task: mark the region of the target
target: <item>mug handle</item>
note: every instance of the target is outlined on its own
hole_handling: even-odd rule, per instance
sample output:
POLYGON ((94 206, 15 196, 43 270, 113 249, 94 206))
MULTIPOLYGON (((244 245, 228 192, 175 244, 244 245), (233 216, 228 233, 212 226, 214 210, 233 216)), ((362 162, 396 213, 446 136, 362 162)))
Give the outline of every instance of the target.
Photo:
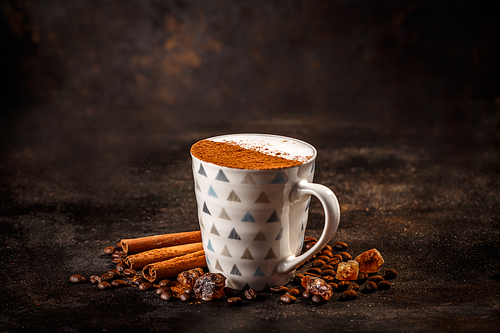
POLYGON ((321 236, 315 245, 302 255, 296 256, 293 255, 286 258, 277 264, 277 272, 281 274, 287 273, 293 270, 299 265, 308 260, 315 254, 325 246, 335 233, 338 227, 340 219, 340 208, 337 198, 333 192, 326 186, 314 183, 310 183, 305 180, 300 180, 292 189, 289 196, 291 204, 297 202, 305 195, 313 195, 317 197, 323 206, 325 214, 325 225, 321 236))

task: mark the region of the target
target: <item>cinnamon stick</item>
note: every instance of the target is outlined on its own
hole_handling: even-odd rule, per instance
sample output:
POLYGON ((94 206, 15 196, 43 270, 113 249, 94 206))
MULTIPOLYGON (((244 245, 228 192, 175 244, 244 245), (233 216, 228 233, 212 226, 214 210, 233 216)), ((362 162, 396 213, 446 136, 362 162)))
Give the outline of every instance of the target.
POLYGON ((153 263, 162 261, 192 253, 203 250, 202 242, 195 243, 181 245, 166 247, 155 249, 150 250, 127 256, 125 259, 125 263, 131 268, 136 270, 142 268, 147 265, 153 263))
POLYGON ((126 254, 133 254, 159 248, 179 245, 193 243, 201 242, 201 231, 192 231, 188 232, 184 232, 171 234, 157 235, 151 236, 132 239, 122 239, 120 243, 123 250, 126 254))
POLYGON ((153 282, 164 278, 176 276, 183 271, 191 269, 198 267, 206 267, 206 262, 205 255, 203 250, 192 253, 163 261, 150 264, 146 265, 143 269, 143 275, 148 281, 153 282))

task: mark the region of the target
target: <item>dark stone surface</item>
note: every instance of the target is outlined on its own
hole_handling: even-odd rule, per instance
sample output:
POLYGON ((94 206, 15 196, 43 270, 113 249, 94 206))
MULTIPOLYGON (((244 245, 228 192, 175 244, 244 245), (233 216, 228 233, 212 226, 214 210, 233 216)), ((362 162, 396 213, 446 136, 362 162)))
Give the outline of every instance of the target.
MULTIPOLYGON (((74 1, 2 1, 2 109, 0 113, 0 254, 4 277, 0 288, 0 331, 182 331, 235 330, 246 332, 327 330, 331 331, 388 332, 497 332, 500 325, 500 139, 499 30, 497 2, 475 5, 459 1, 451 5, 425 1, 405 2, 251 2, 132 1, 120 2, 74 1), (113 267, 101 250, 125 238, 198 229, 188 147, 201 138, 231 132, 260 132, 293 136, 314 144, 318 150, 316 181, 330 187, 338 196, 342 212, 340 228, 331 242, 346 241, 353 256, 376 247, 385 258, 384 268, 395 268, 399 274, 391 289, 365 295, 348 302, 331 301, 319 306, 307 301, 284 305, 276 294, 264 293, 256 300, 232 308, 222 301, 197 303, 162 302, 153 291, 144 293, 133 287, 103 291, 90 284, 74 285, 69 282, 71 274, 98 275, 113 267)), ((307 235, 317 236, 322 227, 323 214, 318 201, 313 201, 307 235)))

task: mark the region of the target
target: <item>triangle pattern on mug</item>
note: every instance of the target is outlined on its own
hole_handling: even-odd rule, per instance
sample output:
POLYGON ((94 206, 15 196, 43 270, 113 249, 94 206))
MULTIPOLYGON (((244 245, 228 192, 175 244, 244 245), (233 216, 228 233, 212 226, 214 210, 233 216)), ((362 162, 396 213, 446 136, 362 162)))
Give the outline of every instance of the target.
POLYGON ((231 252, 230 254, 228 247, 227 249, 227 245, 224 245, 224 247, 221 253, 221 255, 227 256, 228 257, 232 257, 231 252))
POLYGON ((241 202, 241 200, 238 196, 234 191, 235 190, 232 190, 229 195, 227 199, 227 201, 240 202, 241 202))
POLYGON ((207 247, 207 249, 213 252, 214 252, 213 246, 212 245, 210 239, 209 239, 207 247))
POLYGON ((286 183, 286 181, 281 171, 278 171, 278 172, 275 177, 271 182, 271 184, 277 184, 286 183))
POLYGON ((220 169, 215 179, 216 180, 222 181, 224 182, 228 182, 229 184, 229 181, 225 174, 222 170, 223 169, 220 169))
POLYGON ((253 276, 265 276, 265 275, 260 266, 259 265, 255 272, 253 276))
POLYGON ((254 241, 267 241, 267 237, 266 239, 265 235, 262 230, 259 230, 259 231, 253 240, 254 241))
POLYGON ((220 220, 221 219, 223 219, 231 221, 231 219, 223 207, 219 215, 220 220))
POLYGON ((243 222, 251 222, 255 223, 256 222, 254 218, 250 212, 248 211, 244 216, 242 220, 240 221, 243 222))
POLYGON ((197 190, 201 192, 201 188, 197 180, 195 178, 195 186, 197 190))
POLYGON ((241 240, 240 236, 239 235, 236 231, 235 228, 233 228, 230 233, 228 237, 229 239, 240 240, 241 240))
POLYGON ((242 184, 256 185, 256 183, 254 179, 251 175, 251 174, 247 173, 249 174, 246 174, 241 183, 242 184))
POLYGON ((264 191, 263 191, 256 200, 255 203, 270 203, 270 202, 267 196, 264 191))
POLYGON ((220 270, 222 272, 224 272, 218 260, 216 260, 215 269, 220 270))
POLYGON ((215 235, 220 236, 220 235, 215 225, 215 222, 212 226, 210 233, 215 235))
POLYGON ((209 259, 206 255, 206 258, 205 256, 207 264, 211 266, 211 264, 209 259))
POLYGON ((200 227, 203 229, 205 229, 204 225, 202 221, 202 217, 200 215, 199 219, 200 227))
POLYGON ((272 247, 271 247, 268 252, 264 259, 264 260, 275 259, 277 258, 274 252, 272 247))
POLYGON ((276 212, 276 211, 275 209, 269 218, 266 222, 266 223, 279 222, 280 222, 279 218, 276 212))
POLYGON ((200 175, 207 177, 207 175, 204 169, 202 164, 200 162, 200 166, 198 172, 200 175))
POLYGON ((209 211, 207 206, 205 202, 204 201, 203 208, 203 212, 204 212, 209 215, 211 215, 210 211, 209 211))
POLYGON ((283 229, 281 227, 280 230, 275 240, 281 240, 282 236, 283 229))
POLYGON ((218 198, 218 197, 214 190, 212 186, 210 185, 208 193, 208 196, 215 197, 213 198, 218 198))
POLYGON ((231 270, 230 274, 235 275, 241 276, 242 275, 237 266, 235 265, 237 264, 234 264, 231 270))
POLYGON ((234 289, 234 287, 229 280, 226 280, 226 287, 233 289, 234 289))
POLYGON ((245 259, 252 260, 254 259, 250 252, 248 248, 247 247, 240 259, 245 259))

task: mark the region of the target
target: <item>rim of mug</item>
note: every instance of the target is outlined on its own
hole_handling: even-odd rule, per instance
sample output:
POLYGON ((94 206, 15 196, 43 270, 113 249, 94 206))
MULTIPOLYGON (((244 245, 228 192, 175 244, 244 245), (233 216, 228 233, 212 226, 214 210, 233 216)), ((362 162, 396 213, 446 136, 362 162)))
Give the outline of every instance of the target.
POLYGON ((214 136, 196 141, 190 148, 190 153, 191 157, 201 162, 223 168, 234 170, 262 172, 266 172, 278 170, 283 170, 295 168, 312 163, 316 159, 317 155, 317 151, 315 147, 311 144, 305 141, 298 139, 281 135, 262 133, 229 133, 231 134, 226 134, 214 136), (209 162, 207 162, 193 155, 191 151, 192 146, 200 141, 205 140, 209 140, 226 137, 230 137, 231 136, 264 136, 285 139, 297 142, 307 146, 314 152, 311 158, 303 163, 295 166, 286 167, 282 167, 267 169, 254 169, 238 168, 223 166, 209 162))

